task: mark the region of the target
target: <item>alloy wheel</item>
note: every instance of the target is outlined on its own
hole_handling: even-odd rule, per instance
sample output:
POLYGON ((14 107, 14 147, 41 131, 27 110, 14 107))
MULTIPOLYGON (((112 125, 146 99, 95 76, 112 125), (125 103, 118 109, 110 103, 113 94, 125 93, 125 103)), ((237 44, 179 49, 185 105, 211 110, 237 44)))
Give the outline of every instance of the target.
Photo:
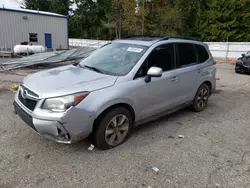
POLYGON ((121 114, 119 114, 112 118, 108 124, 105 131, 105 139, 108 144, 112 146, 115 146, 121 143, 126 137, 128 133, 129 129, 129 120, 125 115, 121 114))
POLYGON ((208 92, 207 88, 203 88, 203 90, 202 88, 198 96, 197 100, 197 104, 199 108, 203 108, 206 104, 208 100, 209 96, 209 90, 208 92))

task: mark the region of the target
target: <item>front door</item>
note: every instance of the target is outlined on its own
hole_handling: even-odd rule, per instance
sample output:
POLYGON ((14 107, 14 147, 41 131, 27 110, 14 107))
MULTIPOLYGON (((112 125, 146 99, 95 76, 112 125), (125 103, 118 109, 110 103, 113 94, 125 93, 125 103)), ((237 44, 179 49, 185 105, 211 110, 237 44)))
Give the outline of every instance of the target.
POLYGON ((47 48, 51 49, 52 47, 52 38, 51 34, 47 33, 45 33, 45 44, 46 48, 47 48))
POLYGON ((164 111, 172 108, 178 103, 179 81, 179 75, 176 74, 175 65, 175 59, 174 44, 166 44, 155 48, 144 63, 141 68, 137 73, 136 78, 133 82, 137 87, 136 91, 133 93, 137 98, 136 102, 141 110, 139 117, 141 119, 143 119, 164 111), (163 69, 163 73, 161 77, 157 78, 151 78, 151 82, 147 83, 145 81, 145 77, 148 70, 153 66, 158 67, 163 69))

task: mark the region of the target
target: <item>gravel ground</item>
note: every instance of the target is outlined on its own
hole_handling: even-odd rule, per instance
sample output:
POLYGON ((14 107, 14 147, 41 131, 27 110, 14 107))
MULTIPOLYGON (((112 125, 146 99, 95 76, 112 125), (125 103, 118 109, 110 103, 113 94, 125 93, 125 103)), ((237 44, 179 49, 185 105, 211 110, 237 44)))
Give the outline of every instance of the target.
MULTIPOLYGON (((86 188, 91 187, 135 187, 200 188, 222 187, 227 188, 245 188, 250 187, 250 134, 249 117, 250 77, 246 75, 239 75, 234 73, 234 66, 226 64, 218 64, 218 79, 216 92, 211 98, 207 109, 200 113, 193 113, 188 110, 184 110, 136 128, 128 141, 122 145, 114 149, 106 151, 100 151, 96 149, 92 151, 87 150, 91 142, 87 140, 71 145, 63 145, 44 140, 27 127, 13 112, 12 104, 13 100, 13 93, 6 89, 6 82, 1 79, 2 85, 0 92, 0 104, 1 108, 0 121, 0 188, 23 187, 27 188, 42 187, 82 187, 86 188), (157 167, 160 172, 155 172, 151 167, 157 167), (184 138, 178 138, 178 135, 184 135, 184 138)), ((0 74, 0 78, 6 78, 6 76, 0 74)), ((17 78, 14 82, 20 80, 21 76, 17 78)))

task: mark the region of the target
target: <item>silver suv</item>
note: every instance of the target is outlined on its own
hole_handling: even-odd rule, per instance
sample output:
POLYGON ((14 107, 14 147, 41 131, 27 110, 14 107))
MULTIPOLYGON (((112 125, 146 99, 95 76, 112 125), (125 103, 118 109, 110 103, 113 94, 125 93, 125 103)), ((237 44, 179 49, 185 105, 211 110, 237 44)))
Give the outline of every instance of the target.
POLYGON ((15 98, 14 107, 17 114, 38 134, 48 139, 61 143, 72 143, 80 140, 92 135, 95 146, 101 149, 108 149, 123 143, 129 136, 134 126, 141 124, 160 116, 168 114, 186 107, 191 106, 194 111, 198 112, 204 110, 211 94, 215 90, 216 84, 216 80, 215 76, 216 72, 215 64, 207 45, 201 42, 182 37, 145 38, 132 38, 120 40, 116 40, 100 48, 78 63, 48 70, 43 71, 27 76, 23 81, 15 98))

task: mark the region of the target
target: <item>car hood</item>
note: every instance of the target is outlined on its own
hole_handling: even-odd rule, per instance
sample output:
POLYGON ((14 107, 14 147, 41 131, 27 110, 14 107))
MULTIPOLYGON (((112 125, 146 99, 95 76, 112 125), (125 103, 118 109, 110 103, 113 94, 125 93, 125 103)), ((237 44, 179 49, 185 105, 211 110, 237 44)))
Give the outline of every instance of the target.
POLYGON ((61 67, 47 70, 32 74, 26 77, 23 82, 23 85, 32 91, 38 94, 40 98, 46 98, 65 95, 86 91, 90 91, 89 92, 111 86, 116 82, 117 76, 106 75, 104 74, 98 73, 88 69, 79 67, 79 66, 68 65, 61 67))
POLYGON ((243 61, 246 62, 250 62, 250 57, 245 57, 240 59, 243 61))

